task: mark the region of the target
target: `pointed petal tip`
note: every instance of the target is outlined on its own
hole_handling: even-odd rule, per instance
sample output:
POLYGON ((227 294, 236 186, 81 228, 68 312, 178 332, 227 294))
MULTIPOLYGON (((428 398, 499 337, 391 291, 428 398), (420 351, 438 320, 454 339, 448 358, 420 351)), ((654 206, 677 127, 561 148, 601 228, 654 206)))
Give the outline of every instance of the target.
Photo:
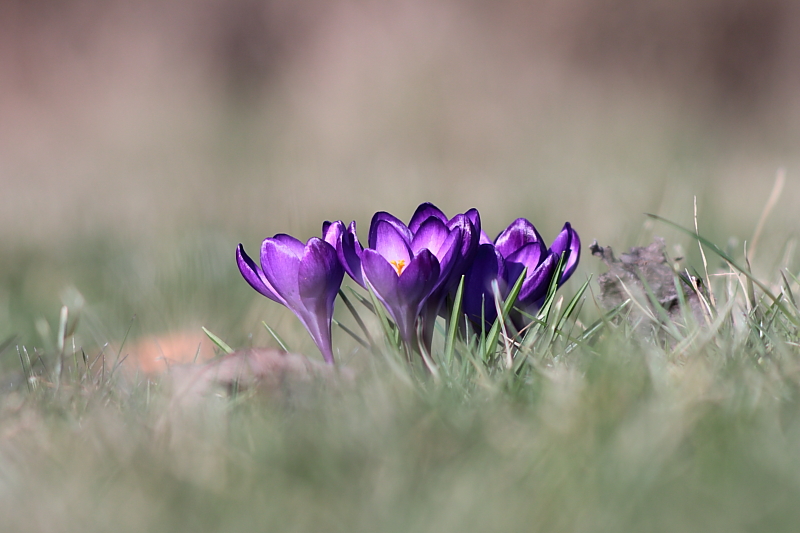
POLYGON ((449 221, 443 211, 430 202, 424 202, 418 206, 411 218, 408 227, 412 233, 416 233, 422 224, 431 218, 435 218, 445 224, 449 221))
POLYGON ((334 247, 336 247, 342 235, 346 230, 343 221, 339 220, 331 222, 327 221, 323 223, 322 237, 324 241, 330 244, 334 247))
POLYGON ((284 233, 279 233, 270 238, 265 239, 262 245, 262 267, 264 264, 264 258, 263 256, 265 245, 269 242, 279 243, 292 253, 297 257, 301 257, 304 252, 305 244, 295 237, 284 233))
POLYGON ((362 271, 361 262, 361 257, 363 249, 358 239, 356 231, 356 222, 352 221, 340 237, 336 245, 336 251, 340 262, 349 276, 361 286, 365 288, 362 271))
POLYGON ((502 255, 506 257, 526 244, 533 242, 538 242, 543 244, 541 236, 533 224, 525 218, 520 217, 512 222, 495 240, 495 244, 502 255))
POLYGON ((388 261, 401 261, 405 264, 408 264, 413 256, 411 245, 412 241, 408 239, 406 234, 399 228, 393 224, 387 221, 378 221, 374 228, 374 245, 369 247, 380 253, 388 261))
MULTIPOLYGON (((299 263, 297 276, 299 293, 302 300, 315 299, 329 303, 337 294, 343 279, 344 271, 334 247, 324 240, 315 237, 309 240, 306 246, 304 254, 299 263)), ((323 307, 314 303, 313 307, 323 307)))
POLYGON ((580 259, 581 249, 581 244, 579 235, 572 227, 570 223, 566 221, 562 230, 553 242, 550 248, 551 252, 558 254, 567 253, 565 268, 558 284, 563 284, 573 274, 577 267, 580 259))
POLYGON ((476 231, 481 232, 481 220, 479 212, 476 208, 471 208, 463 214, 472 222, 475 227, 476 231))
POLYGON ((548 289, 558 263, 558 255, 550 252, 538 266, 534 270, 529 269, 527 273, 518 297, 518 302, 523 306, 529 305, 537 301, 546 295, 548 289))
POLYGON ((285 305, 285 301, 277 294, 266 279, 261 268, 247 255, 241 242, 237 247, 236 252, 236 261, 241 274, 251 287, 264 296, 278 303, 285 305))
POLYGON ((375 212, 372 218, 368 235, 368 248, 374 248, 377 240, 377 232, 379 224, 383 222, 387 223, 394 227, 404 238, 409 243, 414 235, 405 224, 396 217, 385 211, 375 212))

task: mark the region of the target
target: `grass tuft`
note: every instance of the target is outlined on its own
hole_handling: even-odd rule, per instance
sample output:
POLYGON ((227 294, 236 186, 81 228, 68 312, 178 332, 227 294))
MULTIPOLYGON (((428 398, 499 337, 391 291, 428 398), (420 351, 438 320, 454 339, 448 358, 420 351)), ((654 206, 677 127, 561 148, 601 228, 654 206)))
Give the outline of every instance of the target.
MULTIPOLYGON (((157 376, 124 372, 127 344, 84 350, 80 326, 72 328, 72 310, 63 311, 47 352, 12 335, 0 344, 0 354, 17 364, 17 375, 8 370, 0 396, 0 515, 5 529, 19 531, 244 531, 261 530, 369 532, 416 531, 796 531, 800 511, 800 337, 795 296, 800 288, 796 271, 782 270, 769 280, 759 279, 726 251, 722 268, 710 268, 707 287, 694 286, 703 295, 707 316, 694 315, 685 298, 679 298, 682 321, 673 323, 665 312, 641 313, 657 305, 652 292, 634 294, 615 308, 598 314, 592 302, 590 278, 571 294, 557 295, 554 285, 528 327, 516 332, 509 317, 515 311, 512 298, 502 303, 499 322, 486 333, 459 322, 458 310, 438 325, 429 362, 437 371, 435 379, 416 358, 410 363, 400 351, 396 328, 371 294, 342 295, 349 313, 336 320, 353 338, 351 349, 341 337, 340 350, 347 367, 330 379, 284 380, 265 391, 247 387, 247 379, 235 379, 233 387, 214 386, 219 376, 186 379, 181 366, 157 376)), ((708 251, 720 252, 707 238, 696 236, 708 251)))

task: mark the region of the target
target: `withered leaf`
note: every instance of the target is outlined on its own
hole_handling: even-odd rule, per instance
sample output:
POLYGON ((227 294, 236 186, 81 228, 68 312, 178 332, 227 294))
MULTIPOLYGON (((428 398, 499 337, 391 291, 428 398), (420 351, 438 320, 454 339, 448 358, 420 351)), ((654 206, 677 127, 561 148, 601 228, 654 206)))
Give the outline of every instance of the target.
MULTIPOLYGON (((617 259, 610 247, 600 247, 596 241, 590 247, 590 252, 605 262, 609 270, 598 277, 600 292, 598 299, 601 306, 609 311, 631 298, 635 298, 640 305, 647 309, 652 317, 661 318, 663 314, 658 312, 647 292, 648 287, 671 321, 682 324, 684 320, 676 285, 681 288, 687 305, 695 321, 702 324, 705 319, 701 300, 697 293, 685 276, 678 275, 669 263, 665 250, 665 241, 661 238, 657 238, 646 247, 633 247, 617 259)), ((636 305, 627 316, 638 324, 642 323, 643 314, 636 305)), ((699 288, 702 284, 702 280, 696 279, 699 288)))

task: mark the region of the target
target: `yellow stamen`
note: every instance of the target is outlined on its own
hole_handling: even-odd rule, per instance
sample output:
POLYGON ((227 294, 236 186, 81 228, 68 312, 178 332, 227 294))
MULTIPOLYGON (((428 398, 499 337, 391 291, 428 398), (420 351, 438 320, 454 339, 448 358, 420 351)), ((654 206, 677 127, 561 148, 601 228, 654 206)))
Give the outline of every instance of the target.
POLYGON ((395 269, 398 275, 399 276, 402 272, 406 265, 406 264, 405 260, 391 260, 393 261, 389 261, 389 262, 395 269))

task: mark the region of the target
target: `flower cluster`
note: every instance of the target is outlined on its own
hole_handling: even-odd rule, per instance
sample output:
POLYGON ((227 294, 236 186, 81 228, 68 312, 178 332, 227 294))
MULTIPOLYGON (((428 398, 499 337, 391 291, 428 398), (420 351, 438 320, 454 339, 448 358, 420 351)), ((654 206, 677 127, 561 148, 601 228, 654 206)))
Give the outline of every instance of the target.
POLYGON ((496 299, 504 300, 524 272, 512 319, 518 328, 524 327, 528 316, 540 308, 563 255, 559 285, 569 278, 577 266, 580 254, 580 239, 568 222, 548 248, 535 228, 527 219, 517 219, 493 241, 483 232, 478 211, 474 209, 449 218, 433 204, 425 203, 419 206, 407 224, 387 212, 377 212, 372 219, 365 248, 357 236, 355 221, 346 227, 342 221, 323 223, 323 238, 312 238, 305 244, 291 236, 279 234, 262 242, 259 267, 245 252, 241 243, 236 250, 237 263, 244 278, 258 292, 292 310, 308 331, 328 363, 334 362, 331 340, 331 326, 335 299, 346 272, 358 285, 372 292, 386 309, 407 349, 414 351, 420 342, 429 352, 436 316, 448 313, 450 298, 463 276, 463 312, 478 331, 497 319, 496 299))

